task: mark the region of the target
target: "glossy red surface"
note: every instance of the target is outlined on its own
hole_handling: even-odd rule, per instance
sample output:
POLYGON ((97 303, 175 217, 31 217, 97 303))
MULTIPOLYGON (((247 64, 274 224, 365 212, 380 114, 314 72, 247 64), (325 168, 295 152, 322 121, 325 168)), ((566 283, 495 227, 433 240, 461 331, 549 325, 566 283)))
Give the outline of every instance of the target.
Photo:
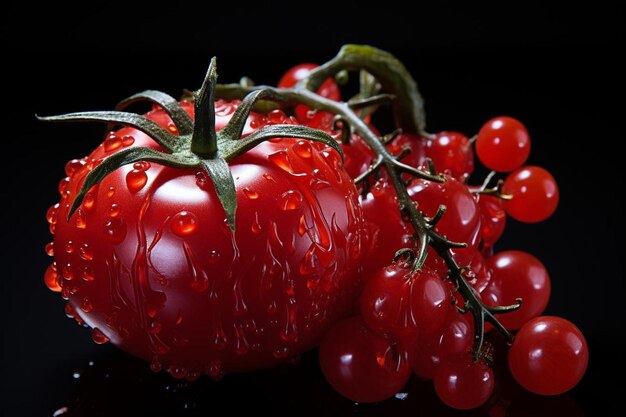
POLYGON ((543 168, 535 166, 525 166, 511 173, 505 180, 502 189, 502 193, 511 195, 512 199, 504 202, 504 207, 507 213, 515 219, 522 222, 533 223, 543 221, 552 215, 557 207, 559 199, 559 190, 556 182, 553 176, 543 168))
POLYGON ((541 316, 533 319, 524 325, 517 334, 509 352, 508 361, 512 375, 522 387, 534 393, 544 395, 556 395, 561 394, 573 388, 582 378, 586 370, 589 356, 586 340, 578 328, 572 323, 562 318, 551 316, 541 316))
POLYGON ((529 135, 524 125, 516 119, 509 117, 503 116, 492 119, 483 125, 477 136, 476 143, 476 152, 479 159, 487 168, 497 171, 504 172, 508 172, 517 169, 525 163, 530 153, 531 144, 529 135))
POLYGON ((435 373, 434 382, 435 390, 438 396, 444 403, 453 408, 464 410, 476 408, 487 402, 494 390, 495 384, 493 371, 481 360, 475 363, 470 353, 461 353, 449 356, 442 360, 435 373))
POLYGON ((384 400, 399 392, 409 379, 410 369, 406 353, 398 350, 390 341, 375 334, 368 329, 361 317, 356 316, 344 320, 336 324, 325 334, 320 346, 319 355, 321 368, 326 379, 334 389, 348 399, 358 402, 375 402, 384 400))

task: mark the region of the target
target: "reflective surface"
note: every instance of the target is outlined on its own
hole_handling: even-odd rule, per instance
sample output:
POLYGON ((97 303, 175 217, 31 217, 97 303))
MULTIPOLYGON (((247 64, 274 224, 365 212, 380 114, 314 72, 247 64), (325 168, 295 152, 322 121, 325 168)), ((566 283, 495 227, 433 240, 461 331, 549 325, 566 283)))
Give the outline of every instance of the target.
POLYGON ((581 408, 571 396, 541 397, 521 391, 505 377, 496 387, 496 394, 487 407, 468 411, 456 411, 445 406, 437 398, 431 383, 422 382, 413 377, 404 389, 393 398, 377 404, 356 404, 341 397, 325 382, 318 366, 316 352, 303 356, 299 364, 281 366, 271 370, 228 376, 216 383, 205 377, 193 382, 175 380, 165 373, 153 374, 145 362, 119 352, 114 352, 96 361, 88 361, 82 368, 67 372, 61 379, 71 380, 70 389, 65 401, 49 409, 48 414, 56 417, 143 416, 204 416, 227 412, 234 415, 321 416, 328 415, 379 416, 467 416, 512 417, 527 416, 576 417, 585 415, 581 408))

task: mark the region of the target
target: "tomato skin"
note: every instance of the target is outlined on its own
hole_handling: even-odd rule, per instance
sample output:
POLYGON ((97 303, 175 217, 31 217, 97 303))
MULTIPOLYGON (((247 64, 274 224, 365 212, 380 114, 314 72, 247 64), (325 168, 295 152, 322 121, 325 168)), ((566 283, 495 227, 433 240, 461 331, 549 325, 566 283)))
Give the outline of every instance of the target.
POLYGON ((551 216, 557 208, 559 199, 559 190, 555 179, 549 172, 542 168, 537 166, 525 166, 509 174, 505 180, 502 187, 502 192, 513 197, 509 200, 504 202, 504 207, 507 213, 513 218, 519 221, 529 223, 535 223, 545 220, 551 216))
MULTIPOLYGON (((197 170, 181 170, 143 162, 118 169, 90 191, 73 217, 66 222, 69 206, 90 169, 103 158, 129 146, 159 147, 145 134, 125 127, 109 138, 88 157, 85 164, 63 182, 61 203, 54 213, 54 240, 55 254, 60 287, 76 316, 97 330, 98 341, 108 340, 125 350, 153 362, 153 368, 167 367, 174 376, 191 378, 203 372, 217 377, 222 372, 236 372, 266 367, 314 347, 328 325, 346 315, 359 292, 360 278, 357 274, 357 261, 361 256, 364 231, 356 188, 342 168, 339 154, 323 145, 294 139, 283 139, 265 142, 230 163, 237 191, 236 234, 231 234, 211 181, 197 170)), ((146 116, 167 128, 170 119, 161 111, 152 111, 146 116)), ((238 103, 218 114, 218 129, 238 103)), ((252 121, 263 117, 252 115, 252 121)), ((244 134, 253 129, 249 124, 244 134)))
POLYGON ((509 330, 517 330, 529 320, 543 313, 549 301, 551 289, 550 277, 545 267, 537 258, 530 254, 522 251, 509 250, 497 253, 487 261, 489 266, 493 272, 493 278, 483 293, 483 301, 490 306, 515 304, 517 298, 522 298, 523 302, 518 310, 497 316, 498 320, 509 330))
POLYGON ((522 327, 515 337, 508 356, 509 367, 515 379, 527 390, 540 395, 558 395, 570 390, 580 381, 584 374, 587 366, 589 353, 585 338, 577 327, 569 321, 559 317, 549 316, 543 316, 532 319, 522 327))
POLYGON ((403 388, 410 376, 410 370, 406 353, 398 349, 392 342, 377 335, 367 328, 361 317, 355 316, 341 321, 334 325, 324 337, 320 346, 320 365, 323 373, 327 380, 334 389, 352 401, 367 403, 381 401, 392 396, 403 388))
POLYGON ((440 172, 444 172, 462 182, 466 181, 474 170, 474 155, 471 142, 464 134, 456 132, 451 132, 443 131, 434 135, 426 141, 426 156, 432 159, 436 169, 440 172))
POLYGON ((478 157, 483 164, 490 169, 501 172, 507 172, 515 170, 525 163, 530 153, 531 144, 529 135, 524 125, 519 121, 513 118, 504 116, 491 119, 482 127, 477 135, 476 144, 476 150, 478 157))
POLYGON ((367 280, 361 295, 361 315, 369 328, 378 334, 400 342, 406 347, 414 346, 419 334, 429 334, 439 329, 446 319, 448 311, 451 307, 450 293, 446 285, 437 274, 426 268, 414 272, 410 271, 411 265, 401 262, 396 262, 391 265, 381 269, 367 280))
POLYGON ((456 409, 465 410, 476 408, 484 404, 490 397, 493 393, 495 384, 493 371, 481 360, 474 362, 470 353, 462 353, 449 356, 443 360, 437 369, 434 379, 434 385, 437 394, 442 401, 449 406, 456 409))

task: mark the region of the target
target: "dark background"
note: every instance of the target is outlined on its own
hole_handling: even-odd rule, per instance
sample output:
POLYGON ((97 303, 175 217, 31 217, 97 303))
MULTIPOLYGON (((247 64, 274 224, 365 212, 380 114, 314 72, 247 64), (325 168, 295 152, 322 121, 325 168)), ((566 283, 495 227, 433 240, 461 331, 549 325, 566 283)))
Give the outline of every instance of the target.
MULTIPOLYGON (((143 9, 94 0, 75 9, 60 9, 58 5, 35 6, 29 2, 10 3, 0 18, 2 65, 1 162, 3 185, 0 189, 2 214, 1 380, 4 399, 0 406, 7 416, 47 416, 68 403, 70 411, 82 407, 84 415, 96 415, 106 402, 121 416, 149 406, 150 398, 161 398, 150 406, 162 410, 151 415, 194 414, 206 409, 207 397, 189 386, 170 398, 158 390, 173 386, 165 377, 142 374, 146 367, 109 347, 94 346, 87 332, 63 317, 63 302, 44 287, 42 276, 49 261, 42 248, 50 240, 44 213, 57 199, 56 186, 67 160, 85 155, 99 142, 102 126, 40 124, 33 115, 112 108, 119 99, 151 87, 177 96, 184 88, 198 88, 211 56, 218 55, 221 82, 235 82, 244 74, 261 83, 275 83, 286 68, 303 61, 322 62, 332 57, 343 43, 368 43, 396 53, 415 77, 427 102, 428 131, 457 130, 472 136, 488 118, 506 113, 523 121, 531 132, 533 150, 529 161, 552 171, 561 188, 561 205, 550 221, 532 226, 510 223, 498 249, 516 248, 532 252, 548 266, 553 282, 553 296, 547 311, 577 322, 588 338, 592 355, 588 374, 571 396, 588 416, 602 415, 618 407, 617 388, 607 379, 623 373, 622 344, 615 340, 625 323, 622 311, 624 292, 624 211, 617 198, 624 191, 623 156, 616 146, 624 141, 623 68, 617 58, 624 53, 624 14, 621 6, 530 6, 526 3, 492 6, 416 5, 413 13, 385 1, 373 10, 356 1, 330 7, 317 2, 288 5, 270 2, 251 7, 233 4, 211 10, 150 6, 143 9), (134 371, 120 383, 102 385, 112 374, 123 375, 120 367, 134 371), (126 387, 142 386, 134 404, 126 387), (73 378, 74 369, 94 368, 82 378, 73 378), (176 404, 170 411, 168 397, 176 404)), ((307 371, 322 383, 312 357, 305 357, 303 369, 228 379, 212 391, 221 393, 235 412, 260 407, 270 391, 309 389, 301 384, 289 389, 282 380, 307 380, 307 371)), ((291 402, 293 409, 330 414, 357 413, 338 399, 319 404, 316 391, 291 402)), ((444 415, 444 411, 422 411, 422 415, 444 415)), ((375 415, 380 409, 365 408, 366 415, 375 415)))

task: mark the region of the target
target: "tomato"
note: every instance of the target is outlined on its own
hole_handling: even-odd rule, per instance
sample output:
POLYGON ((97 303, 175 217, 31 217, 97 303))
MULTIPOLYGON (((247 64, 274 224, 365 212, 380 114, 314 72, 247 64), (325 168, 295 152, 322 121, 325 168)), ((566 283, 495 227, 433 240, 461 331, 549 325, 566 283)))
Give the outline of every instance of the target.
POLYGON ((518 169, 507 176, 502 187, 502 192, 512 196, 511 200, 505 201, 504 206, 507 213, 515 219, 522 222, 533 223, 543 221, 552 215, 557 207, 559 199, 559 190, 556 182, 553 176, 543 168, 535 166, 527 166, 518 169))
POLYGON ((487 402, 494 390, 495 384, 493 371, 481 360, 475 363, 470 353, 460 353, 445 358, 438 367, 434 379, 434 386, 437 394, 442 401, 449 406, 454 408, 463 410, 476 408, 487 402))
POLYGON ((532 319, 522 327, 515 337, 508 356, 508 363, 513 376, 522 387, 534 393, 544 395, 556 395, 561 394, 571 389, 580 381, 584 374, 588 363, 588 349, 586 341, 579 329, 572 323, 562 318, 551 316, 543 316, 532 319))
POLYGON ((400 261, 383 268, 367 280, 361 296, 361 315, 370 329, 383 336, 389 336, 394 340, 400 341, 406 346, 414 346, 419 334, 428 334, 439 329, 443 324, 451 307, 450 292, 438 275, 426 268, 415 272, 410 271, 411 265, 400 261))
MULTIPOLYGON (((122 349, 152 362, 153 369, 167 368, 174 376, 194 379, 204 372, 218 378, 223 372, 243 371, 268 366, 314 347, 330 324, 346 315, 359 291, 358 261, 361 256, 364 230, 357 191, 341 165, 340 155, 323 144, 295 139, 276 139, 263 143, 230 162, 230 169, 235 181, 238 203, 236 233, 231 233, 211 180, 201 170, 168 168, 155 163, 141 162, 119 168, 90 190, 73 216, 67 222, 68 210, 89 171, 103 159, 129 147, 145 146, 158 149, 158 145, 144 133, 130 127, 110 134, 86 159, 67 164, 68 176, 60 183, 61 201, 47 213, 54 239, 55 264, 46 275, 46 283, 69 301, 67 313, 93 328, 93 338, 98 344, 109 340, 122 349)), ((251 114, 244 135, 268 123, 294 123, 280 110, 266 116, 251 114)), ((218 130, 227 121, 239 102, 216 102, 216 123, 218 130)), ((163 110, 153 110, 145 116, 175 133, 175 127, 163 110)), ((191 105, 181 103, 190 114, 191 105)))
POLYGON ((404 221, 398 207, 396 194, 392 185, 385 179, 380 178, 371 188, 368 193, 360 198, 367 230, 369 246, 363 261, 363 269, 365 277, 375 273, 380 269, 391 264, 397 251, 403 248, 412 246, 412 235, 411 226, 404 221))
POLYGON ((412 366, 415 374, 424 379, 431 379, 435 376, 435 372, 442 360, 451 355, 459 353, 469 353, 472 347, 474 326, 471 317, 467 314, 461 314, 453 308, 450 308, 445 321, 439 330, 420 338, 412 356, 412 366))
MULTIPOLYGON (((321 129, 331 129, 334 117, 332 114, 325 112, 318 112, 309 108, 308 106, 300 104, 296 106, 294 111, 299 122, 308 126, 321 129)), ((303 63, 293 67, 286 72, 279 81, 277 86, 281 88, 289 88, 294 86, 300 81, 307 77, 318 65, 311 63, 303 63)), ((336 101, 340 101, 340 91, 338 86, 333 79, 328 78, 322 84, 316 93, 322 96, 336 101)))
POLYGON ((411 151, 406 156, 400 159, 400 161, 410 166, 417 168, 421 168, 427 156, 425 153, 425 140, 417 135, 403 132, 397 135, 392 141, 387 144, 388 149, 392 155, 400 155, 406 147, 411 151))
POLYGON ((488 168, 496 171, 507 172, 517 169, 525 163, 530 153, 530 137, 524 125, 516 119, 510 117, 502 116, 490 120, 481 128, 477 136, 476 143, 476 150, 479 160, 488 168))
POLYGON ((427 157, 431 158, 438 172, 444 172, 462 182, 466 181, 474 170, 474 156, 470 140, 463 134, 456 132, 448 132, 444 131, 436 134, 426 140, 426 148, 425 152, 427 157))
POLYGON ((321 369, 327 380, 334 389, 344 396, 353 401, 367 403, 381 401, 392 396, 403 388, 410 376, 410 368, 408 364, 407 354, 387 339, 377 335, 370 331, 360 317, 356 316, 344 320, 336 324, 327 332, 322 341, 319 353, 321 369))
POLYGON ((493 278, 483 293, 483 300, 488 305, 510 305, 515 304, 517 298, 522 298, 523 302, 520 308, 515 311, 499 315, 498 319, 507 329, 514 330, 518 329, 530 319, 543 313, 549 301, 551 288, 549 275, 542 263, 534 256, 525 252, 511 250, 497 253, 487 261, 492 271, 493 278))
POLYGON ((502 199, 492 196, 481 194, 474 194, 476 200, 477 200, 481 215, 481 241, 483 248, 491 248, 499 239, 503 234, 506 224, 506 212, 505 212, 502 199))

